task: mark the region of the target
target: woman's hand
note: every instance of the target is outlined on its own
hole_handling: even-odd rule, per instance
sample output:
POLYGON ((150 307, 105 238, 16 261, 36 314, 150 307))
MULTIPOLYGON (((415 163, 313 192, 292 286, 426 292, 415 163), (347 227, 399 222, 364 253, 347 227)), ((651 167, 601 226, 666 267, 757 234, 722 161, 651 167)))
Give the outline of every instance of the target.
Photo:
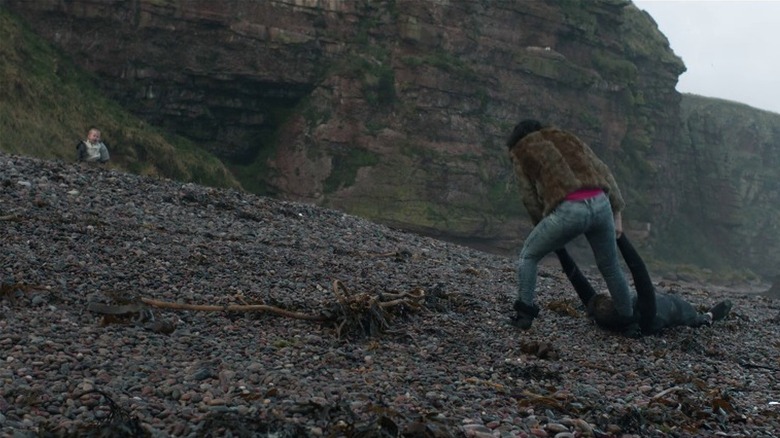
POLYGON ((621 237, 623 233, 622 217, 622 213, 620 212, 615 212, 614 214, 613 212, 614 223, 616 234, 616 239, 621 237))

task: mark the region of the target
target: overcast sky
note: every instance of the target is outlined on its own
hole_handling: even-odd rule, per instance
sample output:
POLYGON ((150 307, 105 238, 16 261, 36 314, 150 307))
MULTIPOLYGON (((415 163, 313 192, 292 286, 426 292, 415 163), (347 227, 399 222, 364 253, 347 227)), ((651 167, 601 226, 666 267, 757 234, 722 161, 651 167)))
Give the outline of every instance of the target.
POLYGON ((780 113, 780 24, 780 0, 633 0, 634 4, 651 15, 661 31, 667 38, 673 51, 682 59, 688 70, 680 76, 677 88, 679 92, 726 99, 747 104, 754 107, 780 113))

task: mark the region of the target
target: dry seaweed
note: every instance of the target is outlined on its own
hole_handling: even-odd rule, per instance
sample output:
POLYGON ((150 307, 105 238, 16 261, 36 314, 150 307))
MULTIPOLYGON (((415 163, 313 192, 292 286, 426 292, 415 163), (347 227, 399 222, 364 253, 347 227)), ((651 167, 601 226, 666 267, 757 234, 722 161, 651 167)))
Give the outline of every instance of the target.
POLYGON ((582 314, 576 308, 577 304, 571 304, 574 302, 565 298, 560 300, 553 300, 549 302, 546 306, 549 310, 553 311, 558 314, 561 315, 573 317, 577 317, 582 314))
POLYGON ((331 403, 321 403, 310 400, 296 403, 288 408, 285 413, 271 409, 265 410, 256 415, 246 416, 230 412, 216 412, 208 415, 194 435, 198 437, 276 437, 281 438, 311 436, 311 432, 284 415, 313 417, 332 425, 332 430, 324 436, 328 438, 456 438, 457 425, 447 421, 434 414, 418 414, 415 418, 407 420, 403 415, 396 411, 380 405, 371 405, 367 407, 366 418, 356 414, 344 400, 331 403), (405 427, 400 427, 405 422, 405 427))
POLYGON ((520 347, 521 351, 526 354, 535 356, 540 359, 551 360, 559 360, 560 355, 553 345, 547 342, 531 341, 522 340, 520 347))
POLYGON ((269 420, 255 416, 244 416, 229 412, 215 412, 207 416, 194 435, 200 438, 234 437, 239 438, 269 437, 288 438, 307 436, 307 431, 300 425, 280 419, 269 420))
POLYGON ((46 288, 41 286, 31 285, 26 284, 10 280, 4 280, 0 285, 0 299, 6 299, 14 303, 19 298, 25 294, 37 290, 46 290, 46 288))
MULTIPOLYGON (((80 394, 76 398, 81 398, 93 394, 99 394, 108 406, 110 412, 105 418, 89 423, 79 425, 73 430, 62 430, 57 427, 44 426, 38 436, 45 438, 53 437, 64 438, 148 438, 152 436, 150 432, 143 427, 138 417, 132 415, 119 405, 106 393, 97 389, 93 389, 80 394)), ((99 404, 93 408, 99 408, 105 405, 99 404)))
POLYGON ((418 310, 422 307, 425 296, 425 291, 418 288, 407 293, 397 294, 385 294, 373 295, 366 293, 351 293, 341 281, 335 280, 333 284, 333 291, 338 302, 327 312, 335 322, 336 337, 351 336, 375 337, 388 330, 394 317, 413 310, 418 310))
MULTIPOLYGON (((452 297, 439 288, 433 296, 428 295, 422 288, 416 288, 408 292, 371 294, 364 292, 352 294, 340 280, 333 280, 333 292, 336 297, 336 302, 318 314, 303 313, 265 304, 238 304, 216 305, 176 303, 141 297, 128 302, 124 300, 117 304, 108 304, 92 302, 87 304, 87 310, 102 315, 101 323, 105 325, 119 323, 143 323, 144 327, 157 332, 168 334, 174 330, 175 324, 156 317, 150 308, 215 312, 257 312, 298 319, 322 322, 335 328, 335 332, 338 338, 353 336, 364 337, 376 337, 388 330, 393 320, 428 307, 440 311, 448 311, 452 306, 452 297)), ((542 352, 540 357, 549 358, 548 352, 542 352)))

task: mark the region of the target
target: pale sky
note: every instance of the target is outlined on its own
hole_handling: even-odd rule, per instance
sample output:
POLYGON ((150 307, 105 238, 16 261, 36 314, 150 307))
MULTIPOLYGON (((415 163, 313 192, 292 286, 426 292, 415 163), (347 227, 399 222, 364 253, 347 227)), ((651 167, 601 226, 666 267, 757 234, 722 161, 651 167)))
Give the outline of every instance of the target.
POLYGON ((651 15, 661 31, 667 38, 673 51, 682 59, 688 70, 679 77, 677 88, 679 92, 720 98, 743 103, 780 114, 780 26, 780 0, 633 0, 634 4, 651 15))

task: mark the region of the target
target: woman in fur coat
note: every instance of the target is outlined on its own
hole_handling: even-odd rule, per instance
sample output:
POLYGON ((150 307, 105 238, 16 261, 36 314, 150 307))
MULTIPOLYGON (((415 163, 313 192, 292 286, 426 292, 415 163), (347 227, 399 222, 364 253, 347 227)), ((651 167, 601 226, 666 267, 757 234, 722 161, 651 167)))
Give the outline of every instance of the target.
POLYGON ((511 324, 522 329, 529 329, 540 308, 535 304, 537 267, 542 258, 583 234, 592 248, 598 268, 606 283, 620 321, 627 325, 635 323, 631 294, 624 274, 618 262, 616 239, 622 232, 622 211, 624 202, 617 184, 610 170, 581 139, 570 133, 554 127, 546 127, 536 120, 524 120, 517 124, 507 143, 523 202, 534 225, 521 250, 518 265, 518 291, 514 306, 515 313, 510 320, 511 324))

